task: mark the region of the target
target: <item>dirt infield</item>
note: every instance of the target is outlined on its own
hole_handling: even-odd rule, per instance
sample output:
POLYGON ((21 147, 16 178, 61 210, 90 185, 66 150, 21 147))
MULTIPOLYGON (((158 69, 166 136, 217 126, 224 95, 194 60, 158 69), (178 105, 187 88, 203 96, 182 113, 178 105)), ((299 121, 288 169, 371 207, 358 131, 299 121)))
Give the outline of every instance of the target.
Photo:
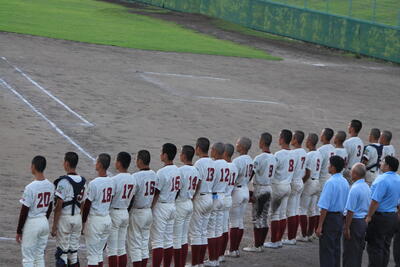
MULTIPOLYGON (((123 150, 133 153, 144 147, 152 152, 152 168, 160 168, 159 149, 163 142, 172 142, 178 145, 193 144, 198 136, 208 136, 211 141, 234 142, 238 136, 247 135, 254 141, 251 156, 258 154, 257 141, 260 132, 270 131, 274 137, 273 151, 277 150, 276 137, 282 128, 319 133, 323 127, 331 127, 336 130, 346 129, 349 119, 358 118, 365 122, 361 137, 366 141, 369 128, 375 127, 393 130, 395 148, 400 151, 398 133, 400 129, 399 104, 400 67, 394 65, 339 56, 316 48, 300 47, 296 44, 284 45, 225 32, 226 38, 237 38, 278 56, 285 57, 283 61, 275 62, 262 60, 200 55, 155 52, 94 45, 5 33, 0 33, 0 58, 0 88, 0 152, 0 182, 1 216, 0 223, 0 266, 18 266, 20 261, 19 245, 8 239, 14 237, 20 205, 18 201, 24 186, 30 181, 29 162, 34 155, 41 154, 48 158, 47 178, 53 180, 62 173, 62 154, 69 150, 79 151, 81 159, 78 170, 89 179, 94 178, 93 157, 102 152, 107 152, 113 155, 123 150)), ((318 266, 318 246, 315 242, 256 254, 243 253, 240 259, 228 261, 227 266, 318 266)), ((243 244, 249 244, 253 238, 249 216, 243 244)), ((50 240, 47 253, 48 267, 53 263, 54 241, 50 240)))

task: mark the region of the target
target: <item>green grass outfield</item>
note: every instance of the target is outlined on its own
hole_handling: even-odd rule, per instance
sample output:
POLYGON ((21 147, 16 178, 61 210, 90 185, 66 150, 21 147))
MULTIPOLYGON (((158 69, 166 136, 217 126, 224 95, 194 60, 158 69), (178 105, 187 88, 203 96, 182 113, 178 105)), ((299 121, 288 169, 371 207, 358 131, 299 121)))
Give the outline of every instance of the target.
POLYGON ((275 60, 280 60, 280 58, 272 56, 263 51, 228 41, 222 40, 186 29, 176 24, 132 13, 127 7, 116 4, 92 0, 0 0, 0 31, 13 32, 83 42, 149 50, 206 54, 275 60))

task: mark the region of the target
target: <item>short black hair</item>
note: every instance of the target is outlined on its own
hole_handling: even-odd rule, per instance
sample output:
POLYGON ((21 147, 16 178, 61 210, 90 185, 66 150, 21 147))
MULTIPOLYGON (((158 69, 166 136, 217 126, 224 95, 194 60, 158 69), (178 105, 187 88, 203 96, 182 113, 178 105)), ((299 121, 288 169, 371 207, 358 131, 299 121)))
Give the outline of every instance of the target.
POLYGON ((370 135, 377 140, 378 139, 379 139, 381 134, 380 129, 376 128, 372 128, 370 132, 370 135))
POLYGON ((339 173, 343 170, 343 169, 345 165, 345 162, 343 158, 337 155, 333 155, 335 156, 330 157, 329 161, 332 166, 334 166, 338 174, 339 173))
POLYGON ((350 126, 357 132, 355 133, 359 133, 361 131, 362 127, 362 122, 359 120, 354 120, 356 119, 352 120, 351 119, 350 126))
POLYGON ((280 138, 282 138, 284 140, 285 144, 290 144, 290 143, 292 139, 292 133, 291 131, 287 129, 283 129, 280 134, 280 138))
POLYGON ((151 158, 150 152, 147 150, 140 150, 137 155, 137 159, 140 159, 143 163, 144 165, 148 166, 150 164, 151 158))
POLYGON ((391 171, 396 172, 398 171, 399 163, 398 159, 392 156, 386 156, 384 159, 384 161, 389 167, 391 171))
POLYGON ((338 140, 342 143, 346 140, 346 132, 342 131, 338 131, 336 135, 338 140))
POLYGON ((382 133, 382 136, 385 137, 385 140, 390 143, 392 138, 392 132, 388 130, 384 130, 382 133))
POLYGON ((38 155, 33 158, 31 163, 34 167, 36 171, 41 173, 45 170, 46 166, 46 161, 45 157, 38 155))
POLYGON ((272 142, 272 136, 269 132, 265 132, 263 133, 262 133, 260 138, 264 143, 266 146, 270 146, 272 142))
POLYGON ((329 141, 332 139, 332 138, 334 134, 334 133, 333 129, 329 128, 324 128, 323 133, 323 137, 324 135, 328 142, 329 141))
POLYGON ((177 148, 174 144, 170 143, 165 143, 162 147, 162 152, 163 154, 167 154, 168 158, 168 160, 174 160, 175 157, 177 152, 177 148))
POLYGON ((312 145, 316 146, 318 142, 318 135, 315 133, 309 133, 308 138, 312 144, 312 145))
POLYGON ((184 145, 183 147, 182 145, 182 154, 184 154, 186 158, 186 160, 191 161, 192 161, 193 158, 195 153, 195 148, 194 150, 193 146, 188 145, 184 145))
POLYGON ((294 133, 293 137, 296 141, 297 139, 297 141, 300 146, 303 142, 305 135, 303 131, 297 130, 294 133))
POLYGON ((65 154, 64 161, 65 161, 69 163, 70 168, 76 169, 74 168, 76 168, 78 164, 79 158, 78 154, 74 152, 68 152, 65 154))
POLYGON ((232 157, 232 156, 234 153, 235 148, 233 144, 228 143, 226 144, 225 145, 225 150, 224 154, 225 153, 229 156, 227 157, 232 157))
POLYGON ((111 156, 109 154, 105 153, 101 153, 101 155, 100 153, 97 159, 97 163, 98 161, 102 166, 104 170, 107 170, 109 168, 111 160, 111 156))
POLYGON ((130 165, 131 161, 131 155, 129 153, 125 152, 119 152, 117 156, 117 161, 121 163, 121 164, 124 169, 128 169, 130 165))
POLYGON ((198 137, 196 144, 196 149, 197 147, 204 153, 208 153, 210 145, 210 142, 208 138, 204 137, 200 137, 199 139, 198 137))

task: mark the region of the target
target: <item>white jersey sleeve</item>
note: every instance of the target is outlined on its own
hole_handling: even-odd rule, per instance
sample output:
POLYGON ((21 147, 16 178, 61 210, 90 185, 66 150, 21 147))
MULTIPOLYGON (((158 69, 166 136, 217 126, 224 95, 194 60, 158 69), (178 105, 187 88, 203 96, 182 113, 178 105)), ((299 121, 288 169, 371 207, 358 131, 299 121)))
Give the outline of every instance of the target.
POLYGON ((320 178, 323 179, 327 179, 330 177, 328 169, 329 165, 329 158, 335 155, 335 148, 330 144, 326 144, 322 146, 317 150, 319 151, 322 158, 320 174, 320 178))
POLYGON ((348 154, 348 164, 346 168, 351 169, 354 164, 361 162, 362 155, 364 147, 362 140, 358 137, 351 137, 345 141, 343 145, 345 148, 348 154))
POLYGON ((225 196, 231 196, 233 191, 238 173, 238 169, 237 169, 236 165, 231 162, 229 164, 228 162, 229 170, 229 180, 227 184, 225 192, 225 196))
POLYGON ((185 165, 179 168, 179 169, 181 176, 181 189, 179 194, 178 199, 183 200, 192 199, 196 190, 199 179, 200 174, 194 166, 185 165))
POLYGON ((128 173, 121 173, 111 178, 113 182, 115 191, 115 193, 111 203, 111 208, 126 209, 128 208, 135 191, 134 189, 135 185, 133 177, 128 173))
POLYGON ((294 156, 295 160, 295 170, 294 170, 292 182, 301 182, 305 174, 305 164, 307 153, 303 148, 298 148, 291 151, 294 156))
POLYGON ((274 154, 277 161, 276 169, 274 177, 272 180, 273 185, 274 184, 290 184, 292 180, 295 167, 295 158, 291 150, 282 149, 274 154))
POLYGON ((159 170, 157 173, 157 180, 156 187, 160 192, 158 201, 164 203, 174 203, 176 196, 177 192, 181 189, 180 178, 180 173, 178 167, 174 165, 167 165, 159 170))
POLYGON ((199 180, 201 180, 201 182, 200 186, 199 193, 212 193, 212 189, 214 182, 215 172, 214 161, 207 157, 206 157, 198 159, 194 165, 194 166, 198 171, 200 175, 199 180))
POLYGON ((318 180, 320 176, 320 172, 321 168, 322 157, 319 151, 311 151, 307 153, 306 164, 306 166, 305 166, 310 172, 310 179, 317 180, 318 180))
POLYGON ((32 218, 35 217, 45 216, 47 212, 49 205, 53 202, 55 189, 53 184, 46 179, 41 181, 34 181, 25 187, 23 195, 21 199, 20 198, 20 203, 29 208, 28 217, 32 218))
POLYGON ((238 175, 236 181, 235 186, 238 186, 247 187, 251 176, 253 171, 253 161, 249 155, 241 155, 233 160, 233 165, 234 163, 238 170, 238 175))
POLYGON ((261 153, 261 154, 255 157, 253 170, 254 170, 253 184, 256 185, 270 185, 271 181, 274 176, 276 167, 276 160, 275 156, 269 153, 261 153))
POLYGON ((110 204, 115 192, 113 181, 110 177, 98 177, 89 183, 87 199, 91 201, 90 215, 105 216, 109 214, 110 204))
POLYGON ((151 170, 142 170, 137 172, 132 175, 132 180, 133 178, 135 184, 135 188, 133 204, 132 208, 139 209, 150 208, 153 201, 154 196, 157 177, 156 173, 151 170))
POLYGON ((226 191, 226 187, 229 180, 230 173, 230 169, 227 162, 225 160, 221 159, 220 160, 216 160, 214 164, 215 168, 215 175, 214 182, 212 190, 213 193, 223 193, 226 191))

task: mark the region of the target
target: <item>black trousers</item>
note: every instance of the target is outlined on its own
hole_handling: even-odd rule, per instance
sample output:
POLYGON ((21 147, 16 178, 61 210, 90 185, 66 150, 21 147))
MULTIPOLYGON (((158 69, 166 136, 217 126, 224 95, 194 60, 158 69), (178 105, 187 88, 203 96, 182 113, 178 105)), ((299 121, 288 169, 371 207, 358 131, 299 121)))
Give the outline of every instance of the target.
POLYGON ((395 263, 395 267, 400 267, 400 218, 398 218, 397 226, 394 238, 393 245, 393 255, 395 263))
POLYGON ((367 228, 367 249, 369 261, 369 267, 384 267, 388 266, 390 255, 390 247, 393 236, 395 231, 398 218, 396 213, 376 213, 373 217, 367 228))
POLYGON ((323 224, 322 235, 319 240, 319 249, 320 267, 340 267, 341 259, 341 240, 343 228, 343 215, 340 213, 328 213, 323 224))
POLYGON ((350 232, 351 236, 350 240, 346 240, 343 236, 343 267, 361 267, 362 263, 362 257, 365 246, 365 239, 367 227, 367 224, 364 219, 353 219, 350 228, 350 232))

